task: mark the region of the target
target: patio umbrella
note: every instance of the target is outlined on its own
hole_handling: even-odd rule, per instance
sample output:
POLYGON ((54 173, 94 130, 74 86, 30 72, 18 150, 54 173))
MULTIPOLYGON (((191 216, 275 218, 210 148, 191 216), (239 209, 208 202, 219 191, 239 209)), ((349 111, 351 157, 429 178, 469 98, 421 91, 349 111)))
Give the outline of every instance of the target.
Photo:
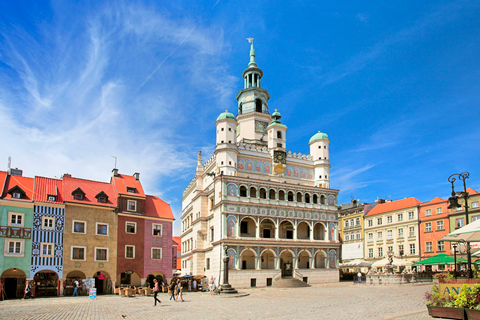
MULTIPOLYGON (((442 253, 429 258, 424 260, 419 261, 413 264, 413 266, 417 266, 436 265, 453 265, 455 260, 453 256, 445 255, 447 254, 442 253)), ((467 261, 466 259, 458 257, 457 260, 457 264, 462 263, 466 263, 467 261)))
POLYGON ((369 267, 373 264, 371 263, 360 259, 356 259, 339 265, 339 268, 354 268, 365 267, 369 267))
MULTIPOLYGON (((400 259, 393 257, 392 265, 395 266, 403 266, 412 265, 412 262, 400 259)), ((377 261, 372 264, 372 267, 375 268, 385 267, 388 263, 389 262, 388 258, 384 258, 384 259, 377 261)))
POLYGON ((465 226, 450 233, 443 237, 440 241, 458 242, 462 240, 469 242, 480 242, 480 219, 470 223, 465 226))

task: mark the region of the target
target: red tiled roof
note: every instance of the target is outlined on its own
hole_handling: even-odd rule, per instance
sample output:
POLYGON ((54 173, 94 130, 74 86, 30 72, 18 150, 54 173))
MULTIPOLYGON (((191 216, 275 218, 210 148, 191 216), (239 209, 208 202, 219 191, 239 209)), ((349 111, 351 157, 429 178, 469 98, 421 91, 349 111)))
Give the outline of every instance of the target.
POLYGON ((174 242, 178 244, 177 248, 177 252, 181 252, 181 237, 172 237, 174 242))
POLYGON ((169 219, 175 220, 171 209, 169 204, 168 204, 159 198, 155 196, 147 195, 145 201, 145 215, 153 217, 157 217, 169 219))
POLYGON ((367 215, 368 216, 384 213, 397 210, 416 206, 417 205, 422 203, 417 199, 413 197, 409 197, 411 198, 407 198, 390 202, 379 204, 370 211, 367 215))
POLYGON ((467 192, 469 195, 478 193, 479 192, 471 188, 467 188, 467 192))
POLYGON ((435 198, 427 202, 422 203, 421 206, 429 205, 431 204, 438 203, 446 201, 446 199, 443 199, 439 197, 435 197, 435 198))
POLYGON ((34 201, 39 201, 51 203, 63 203, 64 198, 63 195, 63 185, 62 180, 43 177, 35 176, 35 184, 34 201), (48 200, 48 196, 56 196, 56 200, 52 201, 48 200))
POLYGON ((130 176, 119 174, 116 176, 112 177, 111 182, 115 189, 115 192, 120 195, 135 196, 144 197, 146 196, 141 185, 140 181, 135 180, 135 176, 130 176), (134 188, 136 192, 132 193, 127 191, 127 187, 134 188))
POLYGON ((7 173, 6 171, 0 171, 0 197, 3 194, 4 188, 6 184, 5 185, 6 181, 7 173))
POLYGON ((101 182, 63 176, 63 189, 64 201, 74 203, 95 205, 107 207, 117 207, 116 196, 113 187, 110 183, 101 182), (85 194, 84 200, 75 200, 72 194, 72 192, 79 187, 85 194), (106 203, 98 202, 95 196, 101 192, 102 190, 108 197, 106 203))
POLYGON ((25 200, 32 201, 33 199, 34 179, 32 178, 20 176, 11 175, 7 175, 6 179, 6 183, 3 191, 2 198, 7 199, 14 199, 20 201, 25 200), (16 199, 11 197, 11 195, 7 193, 9 189, 13 188, 13 187, 17 186, 25 192, 25 198, 21 199, 16 199))

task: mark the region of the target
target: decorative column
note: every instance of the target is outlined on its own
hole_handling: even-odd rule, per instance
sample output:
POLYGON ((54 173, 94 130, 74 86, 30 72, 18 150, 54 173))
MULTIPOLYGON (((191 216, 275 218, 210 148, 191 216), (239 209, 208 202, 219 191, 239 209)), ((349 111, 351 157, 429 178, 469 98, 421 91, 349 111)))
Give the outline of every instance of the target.
POLYGON ((312 228, 309 224, 310 232, 310 241, 313 241, 314 239, 314 225, 312 228))
POLYGON ((260 220, 261 219, 257 218, 256 225, 256 239, 259 239, 260 237, 260 220))
POLYGON ((239 292, 233 288, 229 283, 228 278, 228 273, 229 269, 228 266, 229 262, 229 258, 227 252, 227 250, 228 248, 226 244, 224 247, 224 256, 223 260, 224 264, 224 275, 223 279, 224 279, 222 286, 222 293, 230 294, 235 293, 239 292))
POLYGON ((298 240, 297 237, 297 231, 298 221, 295 220, 294 223, 293 238, 294 241, 298 240))
POLYGON ((64 279, 60 279, 59 281, 60 289, 60 296, 64 296, 64 281, 65 281, 64 279))

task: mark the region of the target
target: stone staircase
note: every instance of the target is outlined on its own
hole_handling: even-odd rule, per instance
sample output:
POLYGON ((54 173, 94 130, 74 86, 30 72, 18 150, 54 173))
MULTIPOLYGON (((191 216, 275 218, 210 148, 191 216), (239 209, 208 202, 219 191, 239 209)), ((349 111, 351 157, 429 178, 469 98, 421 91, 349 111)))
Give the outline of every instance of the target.
POLYGON ((305 287, 309 287, 311 286, 304 282, 293 277, 285 277, 281 278, 275 279, 272 284, 272 287, 279 288, 292 288, 305 287))

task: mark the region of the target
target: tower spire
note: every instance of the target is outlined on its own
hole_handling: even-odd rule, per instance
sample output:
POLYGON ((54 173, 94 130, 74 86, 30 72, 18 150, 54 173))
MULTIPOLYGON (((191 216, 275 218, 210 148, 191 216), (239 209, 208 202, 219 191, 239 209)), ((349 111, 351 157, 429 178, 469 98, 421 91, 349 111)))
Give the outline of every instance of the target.
POLYGON ((257 66, 256 62, 255 61, 255 52, 254 48, 253 43, 254 38, 247 38, 250 44, 251 42, 250 55, 250 61, 248 65, 249 68, 256 68, 257 66))

